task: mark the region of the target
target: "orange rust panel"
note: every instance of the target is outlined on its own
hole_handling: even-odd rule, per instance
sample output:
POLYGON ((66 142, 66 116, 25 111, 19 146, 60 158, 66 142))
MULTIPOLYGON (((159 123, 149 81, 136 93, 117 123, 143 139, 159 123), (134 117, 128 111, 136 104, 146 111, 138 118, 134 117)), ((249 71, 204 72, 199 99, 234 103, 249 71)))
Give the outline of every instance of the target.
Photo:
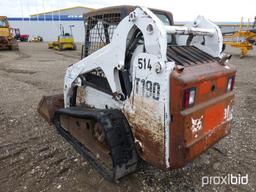
POLYGON ((224 121, 224 103, 220 103, 216 105, 206 109, 205 111, 204 124, 204 132, 207 133, 213 128, 217 126, 222 122, 224 121))
POLYGON ((212 83, 209 81, 205 81, 201 83, 199 87, 199 95, 203 95, 209 93, 211 91, 211 87, 212 83))
POLYGON ((224 117, 225 109, 232 107, 234 95, 234 92, 227 93, 226 87, 228 77, 235 76, 236 72, 232 67, 228 68, 216 63, 210 63, 206 64, 190 67, 186 67, 182 72, 174 71, 172 72, 170 82, 170 109, 172 120, 170 127, 170 168, 178 168, 182 167, 202 153, 230 132, 230 122, 225 120, 224 117), (195 104, 191 107, 187 109, 183 109, 182 100, 185 89, 196 87, 196 93, 195 104))
POLYGON ((211 131, 213 132, 209 133, 204 137, 193 145, 189 146, 186 147, 187 157, 186 161, 190 161, 192 160, 199 155, 209 148, 222 138, 230 133, 230 127, 229 123, 225 123, 221 125, 213 130, 211 131))
POLYGON ((217 87, 218 89, 222 89, 227 87, 227 78, 225 75, 224 77, 218 78, 217 81, 217 87))

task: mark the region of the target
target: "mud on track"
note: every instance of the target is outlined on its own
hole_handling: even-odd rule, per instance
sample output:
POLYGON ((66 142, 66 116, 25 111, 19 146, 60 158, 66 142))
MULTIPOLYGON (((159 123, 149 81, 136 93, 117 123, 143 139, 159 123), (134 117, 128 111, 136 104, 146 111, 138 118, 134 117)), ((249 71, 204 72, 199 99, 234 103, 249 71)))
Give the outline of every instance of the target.
POLYGON ((29 191, 37 192, 42 191, 105 191, 205 191, 256 191, 255 179, 256 175, 256 148, 255 144, 256 132, 256 51, 251 52, 249 56, 243 59, 239 59, 239 51, 235 49, 227 49, 233 55, 232 62, 238 70, 235 89, 236 93, 236 101, 234 111, 234 119, 232 123, 232 133, 185 168, 172 171, 162 171, 145 163, 141 164, 138 172, 123 179, 117 184, 108 182, 96 171, 67 143, 56 132, 53 128, 47 125, 36 112, 37 105, 42 95, 49 95, 62 92, 64 72, 68 65, 80 59, 80 50, 59 52, 47 49, 47 44, 41 43, 20 43, 20 51, 0 51, 0 192, 29 191), (249 174, 249 185, 224 185, 218 186, 208 185, 202 188, 201 181, 202 176, 224 176, 228 174, 241 175, 249 174))

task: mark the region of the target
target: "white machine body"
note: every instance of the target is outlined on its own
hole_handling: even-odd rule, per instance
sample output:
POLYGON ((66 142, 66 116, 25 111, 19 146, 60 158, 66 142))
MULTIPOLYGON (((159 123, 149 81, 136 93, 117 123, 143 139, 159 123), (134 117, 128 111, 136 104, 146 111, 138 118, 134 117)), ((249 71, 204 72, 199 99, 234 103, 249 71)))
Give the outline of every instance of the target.
MULTIPOLYGON (((69 66, 66 72, 64 86, 64 103, 65 107, 70 107, 70 99, 76 86, 82 87, 84 94, 84 99, 87 105, 100 109, 111 108, 116 108, 121 110, 129 120, 131 127, 143 126, 151 132, 153 140, 157 140, 162 146, 162 152, 165 157, 165 165, 168 169, 170 165, 169 158, 169 146, 170 102, 170 75, 176 66, 175 61, 167 61, 167 35, 171 34, 176 36, 177 45, 187 45, 189 36, 194 36, 190 43, 200 49, 214 57, 221 57, 221 52, 223 41, 220 29, 213 23, 207 19, 201 16, 197 17, 193 23, 182 27, 178 26, 165 26, 155 14, 145 7, 138 7, 120 22, 115 30, 112 40, 109 44, 98 50, 80 61, 69 66), (137 27, 142 32, 144 39, 144 46, 138 46, 134 52, 131 61, 130 74, 130 78, 133 84, 130 96, 124 99, 124 94, 122 91, 118 71, 124 69, 125 59, 125 54, 128 42, 134 27, 137 27), (83 86, 79 76, 96 69, 101 69, 108 82, 113 94, 109 95, 89 86, 83 86), (144 53, 143 49, 147 50, 144 53)), ((139 142, 139 138, 134 138, 139 142)))

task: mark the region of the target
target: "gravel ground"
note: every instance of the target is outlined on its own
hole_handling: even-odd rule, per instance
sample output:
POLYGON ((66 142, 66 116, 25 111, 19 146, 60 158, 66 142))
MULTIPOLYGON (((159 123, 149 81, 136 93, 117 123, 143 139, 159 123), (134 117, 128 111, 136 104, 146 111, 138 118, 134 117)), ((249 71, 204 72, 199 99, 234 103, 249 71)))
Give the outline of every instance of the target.
POLYGON ((234 112, 234 119, 232 123, 232 133, 183 169, 168 171, 162 171, 145 163, 141 164, 138 172, 123 179, 118 183, 112 183, 106 180, 90 165, 51 127, 39 117, 36 111, 37 105, 42 95, 49 95, 62 92, 64 72, 68 65, 79 60, 80 56, 80 50, 74 51, 59 52, 47 49, 46 43, 20 43, 20 51, 0 51, 0 192, 31 191, 35 192, 46 191, 66 191, 70 192, 83 191, 112 191, 176 191, 256 191, 256 148, 255 144, 256 132, 256 51, 250 52, 249 56, 242 59, 239 58, 239 50, 228 48, 227 52, 233 54, 231 61, 237 69, 237 73, 235 89, 236 94, 234 112), (225 176, 229 174, 236 175, 248 175, 249 181, 248 185, 207 185, 203 187, 201 181, 203 176, 225 176))

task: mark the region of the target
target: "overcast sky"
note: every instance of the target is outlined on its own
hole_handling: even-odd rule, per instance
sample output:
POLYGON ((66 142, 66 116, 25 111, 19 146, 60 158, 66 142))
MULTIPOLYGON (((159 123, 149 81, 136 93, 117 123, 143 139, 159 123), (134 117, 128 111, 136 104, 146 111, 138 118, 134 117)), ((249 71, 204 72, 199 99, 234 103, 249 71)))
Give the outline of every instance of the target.
POLYGON ((244 21, 247 21, 249 17, 252 22, 256 14, 256 0, 244 0, 240 1, 228 0, 183 0, 185 1, 179 0, 122 0, 124 1, 118 0, 8 0, 0 0, 0 15, 5 15, 9 17, 26 17, 32 14, 63 8, 66 8, 76 6, 85 6, 94 8, 98 8, 108 6, 119 5, 123 4, 140 5, 148 7, 163 9, 170 11, 173 13, 175 21, 190 21, 194 19, 198 14, 203 15, 214 21, 239 21, 242 16, 244 17, 244 21))

